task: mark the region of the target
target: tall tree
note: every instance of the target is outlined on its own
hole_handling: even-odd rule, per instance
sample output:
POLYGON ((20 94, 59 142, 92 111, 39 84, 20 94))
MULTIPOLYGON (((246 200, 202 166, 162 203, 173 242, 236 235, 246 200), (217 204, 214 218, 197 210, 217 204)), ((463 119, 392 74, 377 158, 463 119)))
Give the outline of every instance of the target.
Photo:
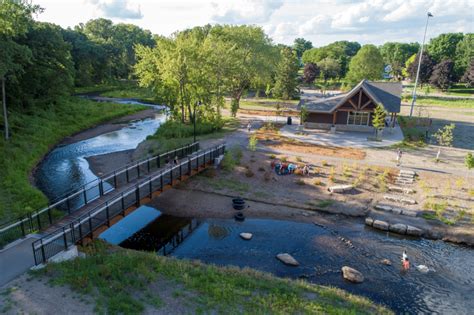
POLYGON ((380 47, 380 51, 383 57, 384 63, 391 66, 391 74, 398 80, 402 79, 403 73, 403 69, 405 66, 405 64, 410 57, 418 52, 419 48, 419 43, 406 43, 388 42, 380 47))
POLYGON ((315 79, 319 76, 320 72, 320 71, 319 67, 315 64, 311 63, 307 63, 304 67, 303 81, 306 83, 313 83, 315 79))
POLYGON ((2 0, 0 7, 0 75, 2 98, 4 129, 4 135, 5 139, 9 139, 8 117, 6 87, 6 81, 9 75, 14 81, 16 76, 22 72, 24 68, 29 62, 31 54, 30 50, 26 45, 18 44, 16 41, 23 36, 28 30, 29 25, 33 22, 31 14, 42 11, 39 6, 30 4, 22 1, 8 0, 2 0))
MULTIPOLYGON (((421 85, 428 82, 434 67, 435 63, 432 59, 428 53, 423 53, 421 60, 420 70, 419 75, 419 82, 421 85)), ((409 63, 408 67, 407 67, 406 71, 412 81, 415 81, 419 62, 419 54, 418 52, 413 61, 414 62, 409 63)))
POLYGON ((313 48, 312 42, 304 39, 305 38, 296 38, 294 41, 293 48, 296 52, 298 58, 301 58, 304 52, 312 48, 313 48))
POLYGON ((449 59, 454 60, 455 58, 456 48, 458 43, 463 40, 463 33, 447 33, 445 34, 441 34, 436 37, 431 39, 427 47, 427 50, 431 57, 438 63, 445 59, 449 59))
POLYGON ((461 78, 466 71, 470 66, 471 62, 474 58, 474 33, 465 34, 463 40, 458 43, 456 49, 455 58, 453 59, 454 63, 454 73, 457 78, 461 78))
POLYGON ((465 83, 467 87, 471 87, 474 86, 474 57, 471 61, 470 65, 466 70, 464 74, 461 79, 461 82, 465 83))
POLYGON ((299 62, 297 57, 295 53, 289 47, 283 47, 280 52, 280 61, 277 67, 275 85, 273 89, 273 95, 278 98, 286 99, 290 99, 294 98, 298 95, 297 84, 297 79, 299 66, 299 62))
POLYGON ((379 51, 378 48, 373 45, 364 45, 357 53, 352 59, 349 66, 349 71, 346 78, 353 83, 357 82, 363 79, 376 80, 381 79, 382 73, 384 68, 384 64, 382 56, 379 51))
POLYGON ((429 82, 430 84, 443 90, 447 90, 452 82, 453 76, 453 70, 454 64, 452 60, 446 59, 434 66, 433 71, 430 77, 429 82))
POLYGON ((339 76, 341 67, 339 62, 335 59, 330 57, 326 57, 317 63, 317 65, 320 69, 320 76, 324 81, 325 82, 330 79, 334 79, 338 77, 339 76))

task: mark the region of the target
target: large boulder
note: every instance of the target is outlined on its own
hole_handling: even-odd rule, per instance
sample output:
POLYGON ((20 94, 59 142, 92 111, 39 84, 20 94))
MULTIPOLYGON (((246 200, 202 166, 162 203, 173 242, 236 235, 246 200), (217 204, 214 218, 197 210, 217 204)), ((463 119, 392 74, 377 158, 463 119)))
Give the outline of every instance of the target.
POLYGON ((279 254, 275 257, 285 264, 291 266, 299 266, 299 262, 289 254, 287 253, 281 253, 279 254))
POLYGON ((393 224, 389 226, 389 231, 400 234, 406 234, 407 228, 408 227, 404 224, 398 223, 397 224, 393 224))
POLYGON ((332 193, 341 193, 352 190, 353 188, 353 186, 351 185, 339 185, 337 186, 332 186, 328 188, 328 192, 329 191, 332 193))
POLYGON ((349 281, 356 283, 361 283, 364 281, 364 277, 362 273, 355 269, 348 266, 343 266, 341 270, 342 270, 343 278, 349 281))
POLYGON ((254 236, 250 233, 240 233, 240 237, 245 240, 249 240, 254 236))
POLYGON ((373 225, 374 219, 370 217, 366 217, 365 220, 365 224, 369 226, 372 226, 373 225))
POLYGON ((408 235, 415 236, 421 236, 423 234, 423 230, 419 229, 419 228, 408 225, 407 228, 406 234, 408 235))
POLYGON ((389 227, 389 224, 387 222, 379 220, 375 220, 372 225, 374 228, 386 231, 388 231, 389 227))

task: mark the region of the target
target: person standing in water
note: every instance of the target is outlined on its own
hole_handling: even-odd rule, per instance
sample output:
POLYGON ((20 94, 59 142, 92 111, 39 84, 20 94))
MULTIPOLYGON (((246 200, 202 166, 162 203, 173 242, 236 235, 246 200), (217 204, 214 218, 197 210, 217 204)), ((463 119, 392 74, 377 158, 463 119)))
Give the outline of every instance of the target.
POLYGON ((410 265, 408 257, 405 250, 404 252, 403 250, 402 259, 402 266, 404 270, 408 270, 410 267, 410 265))

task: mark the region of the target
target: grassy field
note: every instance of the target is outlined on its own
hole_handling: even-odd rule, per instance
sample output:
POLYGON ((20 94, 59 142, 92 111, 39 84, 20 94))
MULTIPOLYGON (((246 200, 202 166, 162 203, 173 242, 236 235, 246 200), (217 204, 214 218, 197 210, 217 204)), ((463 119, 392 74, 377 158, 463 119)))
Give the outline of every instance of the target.
POLYGON ((218 267, 201 263, 159 256, 153 253, 149 253, 113 248, 101 242, 96 242, 86 248, 87 257, 57 264, 49 264, 43 269, 33 273, 39 277, 46 277, 51 284, 71 286, 72 290, 95 299, 95 311, 99 313, 111 313, 136 314, 144 311, 173 313, 173 306, 167 303, 176 304, 176 301, 170 301, 170 295, 187 309, 187 313, 238 314, 313 314, 317 313, 332 314, 390 314, 390 311, 366 299, 335 288, 313 285, 306 282, 278 278, 268 274, 249 269, 241 269, 234 267, 218 267))
MULTIPOLYGON (((463 84, 455 84, 450 88, 449 87, 448 91, 443 91, 434 87, 427 85, 422 86, 424 87, 418 87, 417 89, 418 93, 423 94, 428 94, 432 93, 443 94, 450 96, 473 96, 474 94, 474 87, 467 87, 463 84)), ((404 92, 408 94, 411 94, 413 90, 414 84, 409 84, 404 86, 404 92)))
MULTIPOLYGON (((160 126, 160 127, 154 135, 148 137, 148 147, 147 154, 152 155, 171 150, 176 148, 193 142, 193 134, 194 128, 192 124, 187 124, 183 125, 180 123, 169 121, 160 126)), ((237 129, 240 123, 236 118, 228 117, 224 117, 221 124, 218 126, 213 126, 209 124, 204 124, 202 125, 198 123, 196 129, 197 140, 216 139, 224 137, 226 133, 234 131, 237 129)))
POLYGON ((70 97, 58 102, 58 104, 47 108, 35 108, 28 112, 12 112, 9 116, 12 136, 9 142, 5 142, 1 134, 0 149, 2 158, 0 162, 0 223, 17 217, 47 204, 47 199, 41 192, 29 183, 29 174, 32 169, 51 148, 65 137, 108 120, 142 110, 144 107, 106 103, 98 103, 74 97, 70 97))
MULTIPOLYGON (((281 110, 290 109, 295 109, 299 102, 299 100, 284 100, 268 98, 247 98, 241 100, 239 106, 241 109, 264 110, 276 110, 279 106, 281 110)), ((226 103, 226 107, 230 109, 230 99, 226 103)))
MULTIPOLYGON (((416 105, 436 106, 452 108, 474 108, 474 99, 449 99, 440 97, 422 96, 417 96, 416 105)), ((403 96, 402 101, 410 104, 412 100, 411 96, 403 96)))
POLYGON ((89 93, 96 92, 103 96, 107 97, 124 98, 131 98, 143 101, 144 102, 154 102, 156 97, 154 93, 149 89, 144 88, 140 87, 134 82, 125 81, 127 82, 118 82, 106 84, 103 84, 85 87, 75 87, 75 93, 89 93))

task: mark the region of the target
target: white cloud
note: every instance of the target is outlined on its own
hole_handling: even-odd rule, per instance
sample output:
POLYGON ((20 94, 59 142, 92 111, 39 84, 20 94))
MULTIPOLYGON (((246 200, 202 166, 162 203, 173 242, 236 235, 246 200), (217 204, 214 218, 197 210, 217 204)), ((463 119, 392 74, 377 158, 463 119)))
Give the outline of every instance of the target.
POLYGON ((128 0, 88 0, 91 4, 97 7, 104 16, 108 18, 129 19, 141 19, 143 16, 139 6, 131 4, 128 0))
POLYGON ((235 0, 230 1, 212 2, 213 9, 213 13, 210 19, 216 22, 230 24, 242 24, 249 23, 251 24, 267 22, 273 13, 283 5, 283 0, 235 0))
POLYGON ((474 32, 474 0, 306 0, 152 0, 32 0, 45 8, 45 12, 39 15, 40 20, 56 23, 65 26, 73 26, 92 18, 107 17, 118 23, 129 18, 136 24, 157 34, 168 35, 177 30, 210 23, 243 24, 255 24, 261 26, 275 42, 291 44, 296 37, 303 37, 312 41, 316 47, 338 40, 348 40, 366 43, 382 44, 387 41, 399 41, 410 42, 422 40, 427 11, 432 12, 434 16, 430 21, 427 35, 428 39, 447 32, 474 32))

